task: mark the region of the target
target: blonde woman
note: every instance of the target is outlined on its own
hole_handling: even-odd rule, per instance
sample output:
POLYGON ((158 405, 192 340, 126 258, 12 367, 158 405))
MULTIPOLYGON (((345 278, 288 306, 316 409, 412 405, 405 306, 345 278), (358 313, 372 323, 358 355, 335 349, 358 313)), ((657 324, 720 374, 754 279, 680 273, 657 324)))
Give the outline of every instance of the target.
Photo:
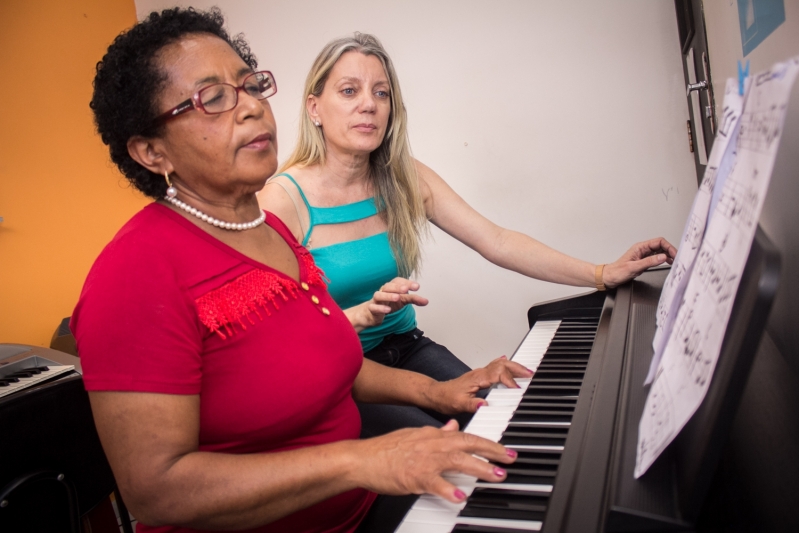
MULTIPOLYGON (((420 286, 409 279, 420 265, 420 245, 428 220, 497 265, 533 278, 569 285, 614 287, 635 277, 647 268, 673 260, 677 250, 662 237, 636 244, 616 262, 599 267, 563 254, 525 235, 497 226, 469 206, 438 174, 411 156, 407 133, 407 117, 396 72, 384 48, 374 36, 359 33, 330 42, 317 57, 307 77, 303 96, 298 143, 292 155, 259 195, 260 205, 282 219, 300 242, 307 247, 329 279, 329 291, 358 332, 366 357, 385 365, 422 373, 441 381, 454 379, 470 369, 443 346, 425 337, 416 324, 413 305, 426 305, 428 300, 412 293, 420 286)), ((413 407, 360 405, 364 436, 382 434, 401 427, 431 425, 440 426, 448 417, 413 407)), ((472 414, 467 413, 458 418, 462 427, 472 414)))

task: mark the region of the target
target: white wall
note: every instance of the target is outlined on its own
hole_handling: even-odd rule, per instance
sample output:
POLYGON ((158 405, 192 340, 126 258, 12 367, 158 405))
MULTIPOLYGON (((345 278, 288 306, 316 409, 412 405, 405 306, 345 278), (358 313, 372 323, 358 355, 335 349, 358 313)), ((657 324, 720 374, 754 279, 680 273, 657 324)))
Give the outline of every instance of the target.
MULTIPOLYGON (((677 243, 696 188, 696 177, 686 135, 687 110, 673 2, 669 0, 589 2, 430 0, 375 1, 200 0, 181 4, 205 8, 218 4, 226 15, 230 31, 245 32, 262 67, 274 71, 280 92, 271 100, 278 124, 280 152, 285 159, 294 143, 303 81, 316 54, 328 40, 355 31, 376 33, 395 61, 409 110, 411 139, 415 156, 440 173, 468 202, 494 221, 533 236, 565 252, 592 262, 612 262, 635 241, 661 235, 677 243)), ((419 311, 421 329, 475 367, 501 354, 511 354, 526 331, 526 310, 533 303, 585 291, 531 280, 497 268, 437 229, 425 247, 425 263, 419 279, 431 305, 419 311)), ((136 0, 138 16, 175 4, 164 0, 136 0)))

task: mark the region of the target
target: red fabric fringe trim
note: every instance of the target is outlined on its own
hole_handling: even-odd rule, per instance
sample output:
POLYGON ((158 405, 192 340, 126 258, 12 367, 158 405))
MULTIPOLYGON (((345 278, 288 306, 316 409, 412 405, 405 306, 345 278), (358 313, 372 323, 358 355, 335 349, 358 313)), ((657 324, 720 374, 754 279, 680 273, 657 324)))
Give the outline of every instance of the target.
POLYGON ((301 255, 308 277, 307 282, 312 285, 324 286, 326 282, 329 283, 329 279, 325 275, 323 271, 317 266, 310 252, 306 249, 304 249, 301 255))
POLYGON ((217 333, 224 339, 235 333, 233 326, 236 322, 246 331, 245 317, 252 325, 256 324, 249 315, 252 311, 263 321, 259 308, 266 312, 266 316, 271 316, 268 303, 279 311, 278 298, 288 302, 289 296, 296 299, 298 294, 297 284, 292 280, 264 270, 254 269, 195 300, 200 320, 213 332, 217 333))

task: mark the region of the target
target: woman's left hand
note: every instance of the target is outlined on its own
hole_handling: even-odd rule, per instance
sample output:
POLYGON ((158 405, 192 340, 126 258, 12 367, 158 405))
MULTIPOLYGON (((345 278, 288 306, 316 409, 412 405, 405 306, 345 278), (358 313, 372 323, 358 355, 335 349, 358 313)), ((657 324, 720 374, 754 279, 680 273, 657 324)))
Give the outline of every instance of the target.
POLYGON ((676 248, 663 238, 656 238, 647 241, 636 243, 615 262, 604 265, 603 276, 603 282, 607 288, 613 288, 626 282, 636 277, 649 268, 657 266, 665 262, 672 264, 677 252, 676 248))
POLYGON ((443 414, 455 414, 463 412, 475 412, 479 407, 488 403, 486 400, 476 397, 478 390, 487 388, 496 383, 501 383, 510 388, 519 388, 514 378, 529 378, 533 376, 533 371, 502 356, 483 368, 473 370, 453 380, 432 383, 426 392, 431 408, 443 414))
POLYGON ((403 278, 397 277, 386 283, 375 293, 371 299, 359 305, 344 310, 345 314, 357 332, 367 328, 380 325, 387 314, 398 311, 406 305, 424 306, 428 304, 428 299, 411 292, 419 289, 419 283, 403 278))

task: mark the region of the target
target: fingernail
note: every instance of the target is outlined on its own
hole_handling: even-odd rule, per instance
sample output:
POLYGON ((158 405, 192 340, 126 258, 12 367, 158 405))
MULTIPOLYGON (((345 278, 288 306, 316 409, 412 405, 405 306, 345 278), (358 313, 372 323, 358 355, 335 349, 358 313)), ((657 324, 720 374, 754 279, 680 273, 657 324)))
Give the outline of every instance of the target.
POLYGON ((494 470, 494 474, 499 477, 503 477, 506 475, 506 471, 505 470, 498 467, 495 467, 494 470))
POLYGON ((512 449, 506 449, 506 452, 508 456, 512 458, 516 458, 518 455, 517 451, 516 451, 512 449))
POLYGON ((526 368, 527 371, 531 373, 529 374, 534 374, 534 370, 530 369, 531 368, 526 368))
POLYGON ((503 355, 499 358, 503 359, 507 359, 506 355, 503 355))
POLYGON ((463 500, 466 498, 466 494, 462 491, 460 489, 456 489, 454 493, 455 498, 462 501, 463 500))
POLYGON ((482 403, 478 404, 477 409, 479 409, 484 406, 487 406, 488 404, 488 402, 480 402, 482 403))

